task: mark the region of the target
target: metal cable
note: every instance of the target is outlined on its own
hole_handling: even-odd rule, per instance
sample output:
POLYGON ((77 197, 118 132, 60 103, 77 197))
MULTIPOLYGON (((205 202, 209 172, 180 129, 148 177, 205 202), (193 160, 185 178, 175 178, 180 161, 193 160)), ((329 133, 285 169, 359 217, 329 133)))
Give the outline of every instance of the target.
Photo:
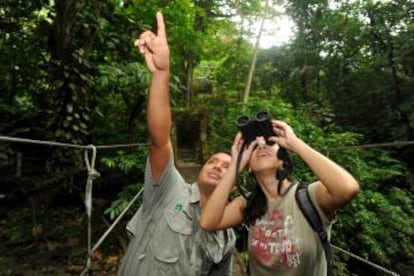
POLYGON ((53 146, 69 147, 81 149, 88 149, 89 147, 90 146, 78 145, 66 143, 56 142, 50 141, 46 141, 30 139, 21 138, 4 136, 0 136, 0 141, 15 142, 26 143, 33 144, 37 144, 53 146))
MULTIPOLYGON (((27 143, 38 144, 53 146, 71 147, 74 148, 85 149, 90 148, 90 146, 84 145, 80 145, 50 141, 46 141, 29 139, 13 137, 4 136, 0 136, 0 141, 15 142, 27 143)), ((370 144, 366 144, 350 146, 327 148, 325 150, 333 151, 338 150, 342 150, 358 148, 363 148, 386 147, 391 147, 413 145, 414 141, 393 141, 395 142, 376 143, 370 144)), ((149 144, 145 143, 133 143, 131 144, 124 144, 102 145, 95 145, 96 149, 106 149, 128 147, 145 146, 149 144)))
POLYGON ((351 146, 347 146, 331 148, 327 148, 326 150, 334 151, 337 150, 342 150, 358 148, 366 148, 385 147, 391 147, 402 146, 413 145, 414 143, 414 141, 396 141, 392 142, 378 143, 369 144, 357 145, 351 146))
POLYGON ((145 143, 134 143, 132 144, 121 144, 105 145, 96 146, 97 149, 107 149, 118 148, 133 147, 146 146, 149 144, 145 143))
POLYGON ((140 196, 142 193, 144 189, 145 188, 141 188, 140 190, 135 196, 128 204, 121 213, 107 230, 99 239, 96 243, 92 248, 91 251, 91 255, 96 250, 108 235, 118 223, 125 214, 140 196))
MULTIPOLYGON (((90 148, 90 145, 81 145, 66 143, 50 141, 39 140, 22 138, 5 136, 0 136, 0 141, 13 142, 36 144, 52 146, 68 147, 82 149, 86 149, 90 148)), ((149 144, 143 143, 133 143, 131 144, 121 144, 105 145, 101 145, 95 146, 97 150, 98 149, 106 149, 117 148, 130 147, 145 146, 149 144)))
POLYGON ((91 259, 93 251, 91 249, 92 225, 91 217, 92 215, 92 201, 93 181, 101 175, 96 171, 95 167, 96 155, 97 151, 95 145, 88 145, 88 149, 84 153, 85 162, 88 172, 88 176, 86 185, 85 190, 85 204, 88 222, 87 252, 87 259, 85 268, 80 275, 85 275, 89 271, 91 263, 91 259), (89 147, 92 151, 91 163, 89 160, 89 147))
POLYGON ((376 268, 376 269, 380 270, 385 273, 395 276, 399 276, 401 274, 398 274, 395 272, 389 270, 372 262, 357 255, 345 250, 331 244, 331 247, 337 250, 354 258, 371 266, 376 268))
MULTIPOLYGON (((101 145, 100 146, 88 145, 80 145, 50 141, 46 141, 13 137, 4 136, 0 136, 0 141, 25 143, 38 144, 42 145, 55 146, 68 147, 80 149, 85 149, 85 160, 88 171, 88 177, 85 195, 85 202, 88 218, 88 257, 86 267, 82 272, 81 275, 85 275, 88 271, 90 266, 92 253, 97 249, 106 237, 113 229, 128 210, 141 194, 143 190, 142 188, 122 212, 113 223, 101 237, 95 245, 91 249, 91 225, 90 221, 92 205, 92 188, 93 180, 99 177, 99 173, 94 169, 96 154, 96 149, 105 149, 141 146, 148 145, 143 143, 125 144, 101 145), (92 160, 91 164, 89 163, 88 150, 92 149, 92 160)), ((341 150, 356 148, 392 147, 397 146, 405 146, 414 144, 414 141, 396 141, 394 142, 382 143, 359 145, 333 148, 325 149, 330 151, 341 150)), ((395 272, 391 271, 359 256, 333 245, 330 246, 335 249, 354 258, 388 274, 395 276, 400 276, 395 272)), ((247 228, 249 228, 245 225, 243 226, 247 228)))

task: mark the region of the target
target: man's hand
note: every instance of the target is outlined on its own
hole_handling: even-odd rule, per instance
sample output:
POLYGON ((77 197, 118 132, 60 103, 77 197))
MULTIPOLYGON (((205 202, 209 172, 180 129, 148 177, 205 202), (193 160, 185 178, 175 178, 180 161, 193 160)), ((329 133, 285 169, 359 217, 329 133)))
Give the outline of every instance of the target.
POLYGON ((135 40, 134 44, 144 56, 148 69, 153 73, 161 71, 168 71, 170 66, 169 59, 169 49, 166 34, 165 26, 163 16, 161 12, 157 12, 156 16, 157 22, 157 35, 150 31, 146 31, 140 35, 140 38, 135 40))

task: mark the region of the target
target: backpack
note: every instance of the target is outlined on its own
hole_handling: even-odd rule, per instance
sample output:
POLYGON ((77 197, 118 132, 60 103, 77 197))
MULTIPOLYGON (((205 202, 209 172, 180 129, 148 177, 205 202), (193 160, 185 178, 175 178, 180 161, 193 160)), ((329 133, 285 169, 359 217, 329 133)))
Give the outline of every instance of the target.
POLYGON ((321 219, 317 211, 310 198, 308 187, 307 183, 300 181, 296 190, 295 195, 296 200, 299 207, 312 229, 317 233, 323 246, 327 262, 327 275, 330 276, 332 275, 332 254, 331 245, 327 233, 323 227, 321 219))

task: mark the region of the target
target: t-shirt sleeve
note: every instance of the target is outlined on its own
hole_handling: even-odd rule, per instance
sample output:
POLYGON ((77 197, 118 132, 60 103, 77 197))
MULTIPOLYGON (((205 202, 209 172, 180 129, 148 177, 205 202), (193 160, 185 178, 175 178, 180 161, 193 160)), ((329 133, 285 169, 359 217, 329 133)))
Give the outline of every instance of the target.
POLYGON ((309 194, 312 202, 316 208, 319 215, 324 225, 327 226, 331 224, 335 221, 335 218, 331 219, 329 219, 325 213, 324 213, 320 207, 316 198, 316 189, 318 185, 323 185, 318 182, 314 182, 314 183, 309 184, 309 194))

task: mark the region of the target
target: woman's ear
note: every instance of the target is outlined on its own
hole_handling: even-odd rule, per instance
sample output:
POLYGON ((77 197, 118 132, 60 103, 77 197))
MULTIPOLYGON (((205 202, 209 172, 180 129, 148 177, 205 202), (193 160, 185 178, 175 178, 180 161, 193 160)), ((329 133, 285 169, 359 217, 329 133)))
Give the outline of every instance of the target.
POLYGON ((277 152, 277 158, 281 160, 286 160, 288 157, 288 153, 286 149, 281 147, 280 147, 277 152))
POLYGON ((287 173, 286 170, 282 169, 278 170, 276 174, 276 178, 281 182, 282 181, 287 177, 287 173))

